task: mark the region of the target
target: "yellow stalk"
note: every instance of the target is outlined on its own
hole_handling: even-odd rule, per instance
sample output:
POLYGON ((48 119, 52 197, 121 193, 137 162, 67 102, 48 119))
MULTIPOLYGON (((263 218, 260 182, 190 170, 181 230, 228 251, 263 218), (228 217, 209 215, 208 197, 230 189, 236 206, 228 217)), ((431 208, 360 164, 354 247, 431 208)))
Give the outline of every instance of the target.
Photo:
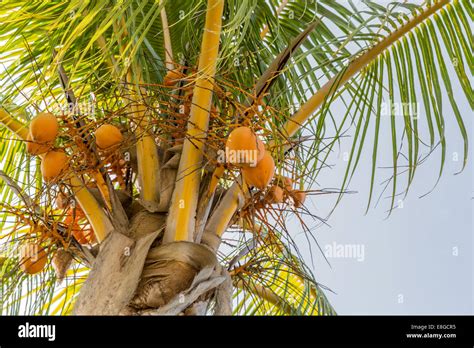
MULTIPOLYGON (((92 194, 87 189, 79 178, 72 172, 66 180, 70 183, 76 199, 86 216, 94 231, 98 241, 101 242, 109 232, 113 230, 112 224, 100 205, 92 194)), ((28 131, 28 127, 22 123, 14 119, 2 108, 0 108, 0 122, 8 128, 19 138, 24 141, 27 141, 28 131)), ((41 159, 44 155, 40 155, 41 159)))
POLYGON ((1 123, 20 138, 21 139, 26 141, 28 136, 28 127, 22 123, 14 119, 2 108, 0 108, 0 123, 1 123))
POLYGON ((208 193, 208 195, 212 195, 214 192, 218 184, 220 178, 221 178, 225 171, 225 167, 223 166, 219 166, 214 170, 210 183, 208 193))
MULTIPOLYGON (((136 146, 137 152, 137 157, 138 177, 140 185, 140 197, 144 205, 148 210, 153 211, 157 210, 159 206, 160 196, 160 168, 157 147, 153 136, 148 133, 147 126, 148 119, 145 106, 141 105, 132 105, 130 108, 132 112, 134 119, 137 123, 137 127, 136 132, 139 136, 136 146)), ((145 92, 139 85, 142 81, 141 68, 132 62, 133 71, 130 68, 127 73, 127 82, 135 85, 135 95, 131 96, 132 101, 139 102, 139 96, 145 92), (132 75, 132 71, 135 75, 132 75)), ((124 38, 128 33, 123 16, 120 23, 124 29, 123 34, 124 38)), ((124 46, 121 41, 119 35, 116 36, 119 38, 119 47, 122 54, 124 53, 124 46)))
MULTIPOLYGON (((342 76, 338 74, 330 80, 307 101, 286 123, 283 128, 285 133, 289 137, 295 134, 298 130, 323 103, 326 98, 336 92, 339 86, 342 86, 358 72, 373 61, 391 45, 430 16, 435 13, 450 2, 450 0, 441 0, 426 9, 398 29, 359 57, 350 62, 342 76)), ((235 183, 228 191, 224 198, 210 218, 205 230, 207 234, 213 233, 216 236, 222 236, 228 226, 224 225, 230 221, 237 208, 239 200, 244 200, 243 193, 238 184, 235 183)), ((207 244, 208 239, 214 241, 215 237, 207 236, 203 236, 203 242, 207 244)), ((268 147, 274 146, 274 142, 269 142, 268 147)))
POLYGON ((178 173, 178 177, 173 195, 164 238, 164 242, 184 240, 192 241, 195 225, 195 219, 201 174, 203 140, 208 129, 209 119, 209 112, 211 105, 214 78, 218 53, 224 0, 208 0, 205 25, 199 61, 198 73, 196 78, 193 98, 188 125, 187 135, 183 147, 178 173))
POLYGON ((104 212, 102 208, 95 198, 84 185, 77 175, 72 174, 67 178, 68 180, 76 200, 84 212, 93 229, 98 242, 102 242, 110 231, 114 229, 109 219, 104 212))
POLYGON ((224 196, 214 212, 209 219, 205 227, 202 237, 201 242, 216 251, 220 244, 221 237, 229 225, 234 214, 243 202, 244 194, 241 187, 238 183, 234 183, 233 185, 224 196))
POLYGON ((277 307, 283 312, 287 314, 291 314, 295 312, 291 305, 290 305, 282 298, 269 289, 264 287, 259 284, 248 282, 250 283, 246 283, 240 279, 238 279, 233 282, 234 286, 243 290, 248 291, 254 294, 277 307))
MULTIPOLYGON (((154 210, 158 207, 160 198, 160 169, 157 148, 154 138, 146 128, 148 120, 146 113, 146 107, 142 105, 134 105, 131 107, 135 120, 138 120, 136 132, 139 136, 136 144, 137 154, 138 175, 141 189, 140 194, 141 199, 146 205, 149 210, 154 210)), ((131 97, 136 100, 140 92, 144 92, 136 85, 137 94, 131 97)), ((136 81, 141 81, 141 73, 136 69, 137 78, 136 81)), ((130 70, 128 76, 129 81, 133 81, 130 70)))
MULTIPOLYGON (((278 17, 281 12, 287 4, 288 2, 288 0, 283 0, 279 7, 277 9, 276 13, 276 17, 278 17)), ((269 32, 269 28, 266 24, 260 34, 261 39, 263 40, 268 33, 269 32)))
POLYGON ((232 196, 232 200, 229 200, 229 202, 223 201, 225 208, 222 212, 222 218, 216 220, 214 225, 215 227, 215 231, 217 231, 216 236, 221 237, 225 231, 230 222, 233 215, 239 206, 239 196, 243 196, 243 192, 239 188, 236 193, 232 196))
POLYGON ((159 181, 158 177, 160 169, 159 168, 158 155, 155 140, 151 135, 146 135, 138 139, 136 146, 137 146, 137 157, 141 186, 141 197, 143 201, 159 204, 159 181))
POLYGON ((92 174, 93 178, 95 179, 95 183, 99 190, 101 194, 107 208, 111 211, 112 211, 112 209, 109 191, 108 187, 104 178, 102 174, 99 170, 94 170, 92 174))
POLYGON ((160 13, 161 17, 163 29, 163 33, 165 50, 165 61, 167 69, 170 70, 174 69, 173 60, 173 54, 170 36, 168 21, 165 7, 164 6, 160 13))

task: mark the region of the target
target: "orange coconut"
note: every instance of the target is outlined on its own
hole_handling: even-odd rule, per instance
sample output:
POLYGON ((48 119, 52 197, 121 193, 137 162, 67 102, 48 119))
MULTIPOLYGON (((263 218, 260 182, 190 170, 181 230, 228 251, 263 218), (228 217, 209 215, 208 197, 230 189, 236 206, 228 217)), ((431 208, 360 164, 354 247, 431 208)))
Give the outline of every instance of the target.
POLYGON ((32 155, 39 155, 48 152, 51 147, 51 143, 42 143, 34 142, 30 133, 28 133, 26 145, 26 149, 29 154, 32 155))
POLYGON ((55 139, 58 133, 59 125, 56 117, 50 113, 44 112, 39 114, 30 122, 29 129, 31 136, 32 140, 38 143, 52 143, 55 139))
POLYGON ((283 177, 283 187, 288 191, 292 191, 293 186, 293 182, 291 178, 287 177, 283 177))
POLYGON ((306 193, 303 191, 298 191, 296 190, 290 193, 294 201, 294 206, 297 208, 301 207, 304 203, 306 198, 306 193))
POLYGON ((284 192, 282 188, 276 185, 273 185, 268 192, 268 201, 273 204, 276 203, 283 203, 284 199, 284 192))
POLYGON ((230 133, 226 142, 226 159, 228 163, 244 167, 249 166, 254 166, 261 161, 265 153, 265 148, 264 144, 254 132, 248 127, 243 126, 236 128, 230 133))
POLYGON ((165 86, 172 86, 176 84, 179 80, 180 79, 184 77, 184 74, 178 69, 174 69, 176 70, 172 70, 168 71, 164 78, 163 82, 165 86))
POLYGON ((121 132, 116 126, 108 124, 104 124, 99 127, 95 132, 96 145, 101 149, 106 149, 114 147, 118 145, 123 141, 123 137, 121 132))
POLYGON ((39 244, 33 243, 29 243, 24 245, 20 249, 20 259, 19 261, 21 270, 28 274, 34 274, 38 273, 43 270, 46 264, 47 260, 47 255, 45 251, 39 244))
POLYGON ((265 151, 264 155, 261 161, 254 167, 243 167, 242 171, 244 178, 248 184, 257 188, 262 189, 269 185, 269 184, 273 178, 275 169, 275 164, 273 159, 269 152, 265 151))
POLYGON ((54 181, 57 177, 65 171, 68 165, 68 158, 66 154, 62 151, 53 150, 47 153, 42 160, 41 165, 41 170, 44 180, 48 182, 54 181))

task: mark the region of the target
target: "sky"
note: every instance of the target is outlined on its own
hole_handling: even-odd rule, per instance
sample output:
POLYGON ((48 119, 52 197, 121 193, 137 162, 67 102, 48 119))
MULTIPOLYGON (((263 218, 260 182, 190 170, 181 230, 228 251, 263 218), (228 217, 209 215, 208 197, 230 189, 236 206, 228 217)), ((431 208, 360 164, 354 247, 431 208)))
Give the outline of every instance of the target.
MULTIPOLYGON (((403 208, 397 208, 387 220, 385 210, 380 207, 371 210, 364 216, 367 199, 370 159, 364 158, 358 174, 349 189, 358 190, 358 194, 346 195, 327 223, 331 226, 322 226, 314 233, 319 243, 328 255, 329 266, 320 252, 315 252, 313 271, 317 280, 335 292, 326 292, 331 303, 339 314, 473 314, 473 275, 472 176, 472 163, 462 174, 454 175, 460 168, 460 162, 447 161, 444 175, 433 192, 423 198, 418 198, 430 189, 437 176, 437 157, 419 168, 413 189, 403 203, 403 208), (353 246, 344 258, 327 252, 334 249, 334 245, 353 246)), ((448 144, 448 153, 461 150, 462 144, 453 123, 447 124, 448 144)), ((330 210, 331 204, 322 196, 309 202, 315 213, 330 210)), ((343 166, 336 167, 331 171, 326 171, 318 181, 329 187, 336 186, 334 171, 341 171, 343 166)), ((388 164, 391 154, 387 152, 380 157, 388 164)), ((467 126, 472 135, 472 121, 467 117, 467 126)), ((469 111, 468 102, 460 104, 462 110, 469 111)), ((310 258, 306 252, 308 263, 310 258)))
MULTIPOLYGON (((462 166, 463 141, 445 92, 444 94, 443 112, 446 122, 447 154, 444 173, 435 189, 425 197, 419 198, 431 190, 437 180, 440 155, 439 149, 432 154, 429 160, 418 168, 413 184, 406 198, 396 202, 399 207, 387 218, 387 198, 382 198, 379 206, 371 209, 365 216, 371 171, 371 149, 364 151, 357 172, 348 189, 358 193, 347 194, 326 223, 315 230, 314 235, 326 256, 328 262, 313 244, 312 259, 305 236, 295 221, 290 230, 300 231, 296 236, 307 262, 311 265, 317 281, 333 291, 325 291, 331 303, 339 314, 473 314, 474 293, 473 262, 473 226, 472 222, 474 187, 473 167, 470 159, 466 168, 462 173, 455 175, 462 166)), ((345 170, 344 153, 350 151, 352 137, 347 137, 327 162, 335 165, 332 169, 322 171, 313 189, 339 187, 345 170)), ((452 79, 455 97, 465 121, 471 144, 473 137, 472 111, 457 81, 451 65, 447 62, 452 79)), ((391 166, 390 127, 381 128, 378 166, 391 166)), ((309 210, 323 218, 332 208, 333 200, 328 196, 315 196, 308 203, 309 210)), ((378 168, 377 186, 390 175, 390 169, 378 168)), ((344 115, 345 109, 341 103, 334 103, 331 109, 337 115, 344 115)), ((367 144, 373 144, 373 133, 369 131, 366 140, 367 144)), ((426 127, 420 127, 420 134, 428 134, 426 127)), ((423 110, 419 117, 424 120, 423 110)), ((474 148, 470 145, 471 155, 474 148)))

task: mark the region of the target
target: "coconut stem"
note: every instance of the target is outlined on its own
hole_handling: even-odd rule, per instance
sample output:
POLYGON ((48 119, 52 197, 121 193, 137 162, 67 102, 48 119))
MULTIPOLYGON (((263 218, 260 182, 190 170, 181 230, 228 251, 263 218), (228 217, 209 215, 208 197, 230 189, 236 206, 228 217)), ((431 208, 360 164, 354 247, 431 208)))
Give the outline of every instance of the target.
POLYGON ((162 22, 163 29, 163 33, 165 52, 165 60, 167 69, 170 70, 174 69, 173 60, 173 53, 172 48, 169 28, 167 16, 165 6, 163 6, 163 7, 160 14, 162 22))
POLYGON ((164 237, 164 243, 179 240, 192 241, 195 227, 195 221, 200 184, 204 142, 209 122, 209 113, 211 106, 215 71, 219 50, 219 44, 222 22, 222 16, 224 4, 224 0, 208 0, 205 25, 201 48, 197 77, 196 79, 186 138, 184 144, 177 176, 176 186, 173 194, 164 237))
MULTIPOLYGON (((146 107, 143 105, 138 105, 140 96, 145 95, 145 91, 140 85, 142 82, 142 69, 136 62, 132 62, 131 66, 127 73, 127 82, 134 84, 135 93, 131 98, 135 103, 129 107, 137 123, 136 133, 140 135, 136 143, 137 155, 138 177, 140 185, 140 197, 145 207, 151 211, 156 211, 159 209, 160 197, 160 167, 156 143, 154 137, 148 133, 147 125, 148 119, 146 112, 146 107)), ((116 27, 114 27, 120 50, 123 55, 125 52, 125 47, 118 32, 116 27)), ((122 37, 128 35, 125 19, 122 16, 121 23, 123 31, 122 37)))
MULTIPOLYGON (((156 210, 160 201, 160 166, 158 157, 157 146, 153 136, 149 134, 146 128, 147 115, 145 107, 141 105, 130 106, 135 116, 139 121, 137 127, 137 133, 140 134, 136 144, 138 173, 140 185, 140 198, 147 204, 147 208, 152 211, 156 210)), ((140 91, 140 87, 136 87, 138 91, 140 91)), ((131 79, 131 75, 129 72, 129 79, 131 79)), ((138 77, 140 82, 141 77, 138 77)))

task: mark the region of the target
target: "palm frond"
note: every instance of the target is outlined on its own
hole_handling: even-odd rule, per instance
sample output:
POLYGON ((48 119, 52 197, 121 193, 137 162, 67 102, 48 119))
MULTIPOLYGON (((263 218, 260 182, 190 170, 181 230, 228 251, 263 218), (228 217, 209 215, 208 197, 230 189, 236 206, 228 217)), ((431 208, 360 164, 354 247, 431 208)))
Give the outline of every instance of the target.
POLYGON ((312 274, 302 260, 292 254, 276 235, 273 235, 258 247, 250 252, 235 265, 231 270, 233 282, 236 287, 234 295, 235 313, 243 315, 332 315, 336 314, 334 310, 328 301, 320 284, 315 281, 312 274))

